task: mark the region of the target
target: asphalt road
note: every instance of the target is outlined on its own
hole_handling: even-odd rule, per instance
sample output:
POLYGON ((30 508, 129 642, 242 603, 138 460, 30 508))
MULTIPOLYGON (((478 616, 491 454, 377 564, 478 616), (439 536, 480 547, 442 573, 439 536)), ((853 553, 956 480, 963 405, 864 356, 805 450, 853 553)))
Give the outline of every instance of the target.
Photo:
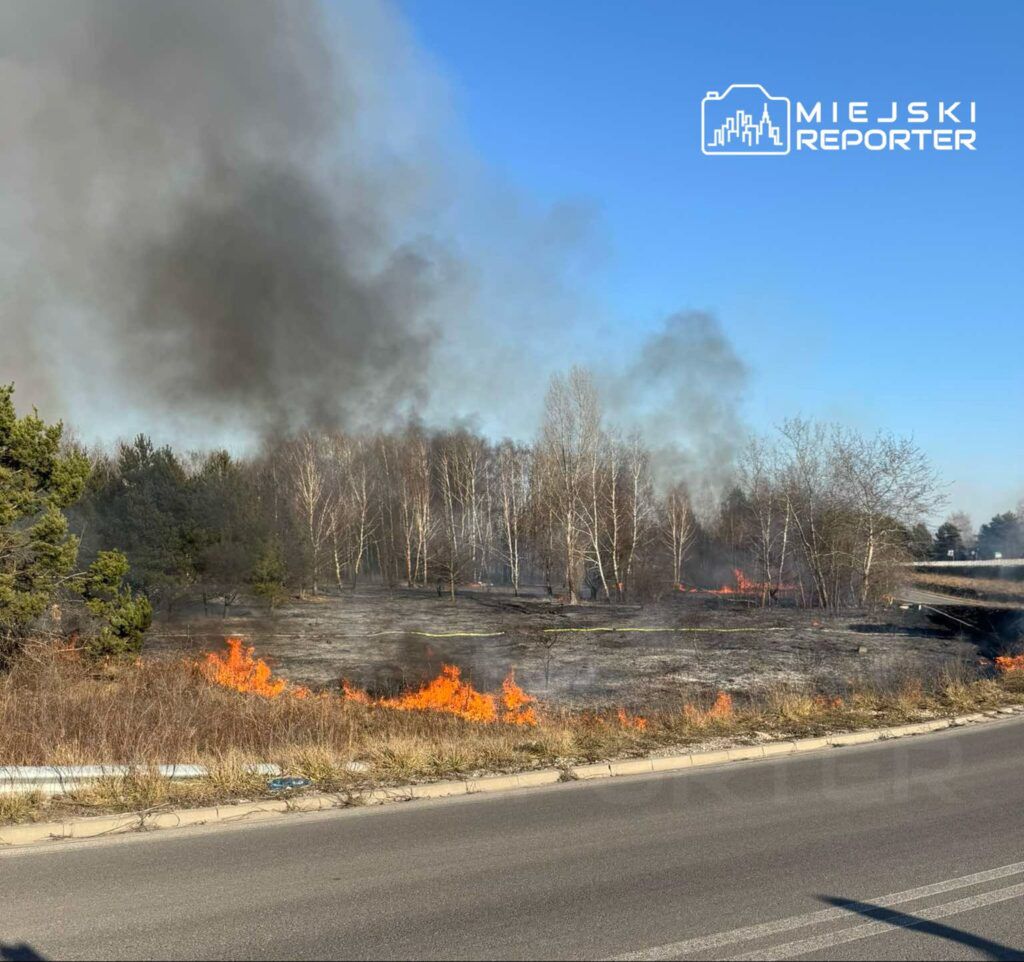
POLYGON ((1011 722, 806 756, 669 775, 563 785, 498 797, 461 799, 292 818, 255 825, 177 831, 0 852, 0 959, 35 958, 732 958, 1024 958, 1024 722, 1011 722))

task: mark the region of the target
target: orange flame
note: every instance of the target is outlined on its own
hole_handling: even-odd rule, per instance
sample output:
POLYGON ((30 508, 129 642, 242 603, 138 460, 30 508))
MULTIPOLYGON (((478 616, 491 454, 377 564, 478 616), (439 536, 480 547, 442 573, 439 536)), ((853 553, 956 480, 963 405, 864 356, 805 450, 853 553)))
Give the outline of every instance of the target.
POLYGON ((241 639, 233 637, 225 640, 229 650, 225 654, 209 653, 200 667, 207 678, 216 684, 241 692, 256 694, 268 698, 276 698, 288 689, 288 682, 283 679, 274 679, 269 665, 261 659, 254 658, 254 647, 244 647, 241 639))
POLYGON ((691 593, 705 593, 719 595, 739 595, 787 592, 796 591, 796 586, 792 584, 767 582, 759 582, 749 579, 740 568, 733 569, 734 585, 725 585, 716 589, 708 589, 692 587, 681 583, 677 586, 680 592, 691 593))
POLYGON ((641 716, 631 715, 623 708, 619 708, 617 712, 617 717, 620 725, 624 728, 633 729, 637 731, 645 731, 647 728, 647 719, 641 716))
POLYGON ((729 585, 722 586, 721 588, 714 590, 714 594, 751 594, 760 593, 765 590, 770 590, 772 586, 753 581, 746 577, 745 573, 739 568, 734 568, 733 573, 735 582, 735 586, 729 585))
POLYGON ((712 721, 729 719, 732 715, 734 708, 731 696, 725 692, 719 692, 713 705, 709 709, 704 710, 688 703, 683 706, 683 714, 687 721, 695 725, 703 725, 712 721))
POLYGON ((347 681, 342 684, 344 699, 354 702, 405 711, 432 711, 453 714, 467 720, 483 723, 500 721, 511 724, 532 726, 537 724, 537 715, 534 707, 535 699, 517 685, 511 672, 504 681, 500 695, 479 692, 472 685, 461 678, 461 671, 457 666, 443 665, 439 675, 417 690, 393 697, 374 700, 364 691, 352 688, 347 681))
MULTIPOLYGON (((343 700, 370 706, 374 705, 406 711, 423 710, 446 712, 473 721, 485 723, 499 721, 509 724, 535 726, 538 721, 534 698, 517 685, 512 671, 504 680, 500 694, 480 693, 469 683, 462 680, 460 670, 457 666, 444 665, 439 676, 417 690, 396 697, 373 700, 367 692, 353 687, 346 679, 341 682, 343 700)), ((270 666, 261 659, 255 658, 255 648, 244 646, 241 638, 226 638, 227 653, 208 653, 199 666, 204 676, 214 683, 236 691, 273 699, 286 693, 297 699, 308 699, 314 695, 309 688, 290 684, 287 680, 274 678, 270 666)), ((331 698, 328 692, 320 692, 318 698, 331 698)))
POLYGON ((480 722, 493 722, 498 717, 494 696, 477 692, 471 684, 462 681, 460 669, 456 666, 444 665, 440 675, 415 692, 380 700, 380 706, 408 711, 415 710, 439 711, 454 714, 465 719, 480 722))
POLYGON ((1020 671, 1024 672, 1024 653, 1013 656, 1000 656, 995 659, 995 663, 999 671, 1003 673, 1020 671))
POLYGON ((515 683, 514 672, 510 672, 502 684, 501 702, 503 707, 502 720, 507 723, 532 726, 537 725, 537 716, 533 704, 536 700, 515 683))
POLYGON ((366 692, 351 686, 347 679, 343 679, 341 684, 343 697, 346 701, 350 701, 361 704, 368 705, 372 704, 372 700, 366 692))

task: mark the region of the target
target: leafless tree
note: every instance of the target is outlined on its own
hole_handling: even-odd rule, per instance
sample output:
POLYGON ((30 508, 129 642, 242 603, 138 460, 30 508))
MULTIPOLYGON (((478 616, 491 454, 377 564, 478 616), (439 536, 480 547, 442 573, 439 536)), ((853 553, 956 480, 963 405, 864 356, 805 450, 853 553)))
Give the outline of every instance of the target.
POLYGON ((771 604, 776 595, 776 589, 784 583, 789 544, 790 524, 792 517, 790 500, 786 498, 783 473, 779 463, 779 452, 762 438, 751 438, 740 460, 739 477, 752 515, 751 536, 753 553, 757 563, 762 605, 771 604))
POLYGON ((502 554, 508 569, 514 595, 518 596, 521 583, 524 531, 530 496, 532 458, 530 450, 507 440, 498 447, 496 457, 496 469, 500 515, 502 554))
POLYGON ((851 510, 857 521, 858 536, 856 543, 860 581, 860 601, 864 605, 873 597, 877 569, 895 560, 902 547, 906 530, 938 507, 942 500, 935 473, 925 455, 911 440, 882 433, 868 439, 848 430, 835 432, 833 449, 837 463, 838 482, 848 494, 851 510))
POLYGON ((607 487, 609 546, 613 578, 619 600, 625 596, 630 587, 635 566, 644 551, 654 520, 654 502, 649 453, 638 434, 632 434, 626 442, 614 437, 610 439, 607 448, 607 473, 609 481, 607 487))
POLYGON ((543 421, 538 447, 539 460, 542 465, 541 478, 551 510, 551 514, 560 531, 563 551, 564 579, 569 603, 577 603, 584 549, 583 537, 585 532, 581 519, 581 511, 593 449, 598 440, 600 425, 600 408, 592 376, 583 369, 574 366, 567 376, 556 375, 552 380, 546 397, 543 421))
POLYGON ((305 432, 286 444, 284 458, 288 473, 287 482, 291 496, 291 502, 298 522, 297 526, 305 538, 308 561, 308 583, 314 595, 318 593, 320 576, 326 548, 332 535, 335 513, 324 440, 310 432, 305 432))
POLYGON ((670 556, 673 585, 683 584, 684 565, 693 545, 697 530, 697 526, 688 491, 683 482, 677 482, 669 488, 664 497, 662 505, 661 536, 670 556))

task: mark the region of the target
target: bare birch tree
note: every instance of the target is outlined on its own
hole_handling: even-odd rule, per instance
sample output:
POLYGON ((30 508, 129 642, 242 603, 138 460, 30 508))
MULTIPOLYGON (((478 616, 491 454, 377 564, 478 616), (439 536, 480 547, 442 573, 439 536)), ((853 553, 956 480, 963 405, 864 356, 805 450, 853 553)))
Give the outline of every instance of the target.
POLYGON ((581 519, 582 500, 585 496, 588 464, 593 447, 597 442, 600 423, 600 408, 591 374, 581 368, 573 367, 567 376, 557 375, 553 377, 547 393, 538 450, 543 466, 542 476, 552 515, 559 529, 562 543, 565 587, 569 603, 577 603, 584 553, 583 537, 585 532, 581 519))
POLYGON ((497 448, 496 469, 500 515, 502 554, 507 567, 514 595, 518 596, 521 582, 525 518, 530 498, 532 457, 529 449, 506 440, 497 448))
POLYGON ((320 575, 326 548, 331 537, 335 513, 323 440, 309 432, 305 432, 287 444, 285 454, 292 505, 306 542, 308 583, 314 595, 318 593, 320 575))
POLYGON ((684 579, 684 565, 693 546, 697 531, 697 526, 688 490, 682 482, 677 482, 669 488, 664 497, 662 511, 661 535, 671 561, 672 581, 675 586, 682 586, 684 579))

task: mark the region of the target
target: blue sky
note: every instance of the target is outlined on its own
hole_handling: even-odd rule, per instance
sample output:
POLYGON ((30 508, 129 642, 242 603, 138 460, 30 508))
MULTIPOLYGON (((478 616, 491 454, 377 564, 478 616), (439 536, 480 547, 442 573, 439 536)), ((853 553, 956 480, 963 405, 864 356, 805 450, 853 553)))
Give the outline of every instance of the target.
POLYGON ((714 311, 753 372, 744 415, 759 430, 797 412, 915 435, 953 486, 951 507, 967 507, 978 521, 1024 497, 1024 324, 1022 120, 1024 97, 1024 3, 737 3, 463 0, 399 0, 399 10, 450 86, 460 126, 475 152, 504 179, 542 204, 578 203, 595 211, 605 258, 580 281, 614 321, 624 342, 638 342, 673 310, 696 308, 714 311), (793 154, 783 158, 710 158, 700 154, 700 98, 736 82, 756 82, 795 99, 892 101, 976 100, 977 152, 793 154))

